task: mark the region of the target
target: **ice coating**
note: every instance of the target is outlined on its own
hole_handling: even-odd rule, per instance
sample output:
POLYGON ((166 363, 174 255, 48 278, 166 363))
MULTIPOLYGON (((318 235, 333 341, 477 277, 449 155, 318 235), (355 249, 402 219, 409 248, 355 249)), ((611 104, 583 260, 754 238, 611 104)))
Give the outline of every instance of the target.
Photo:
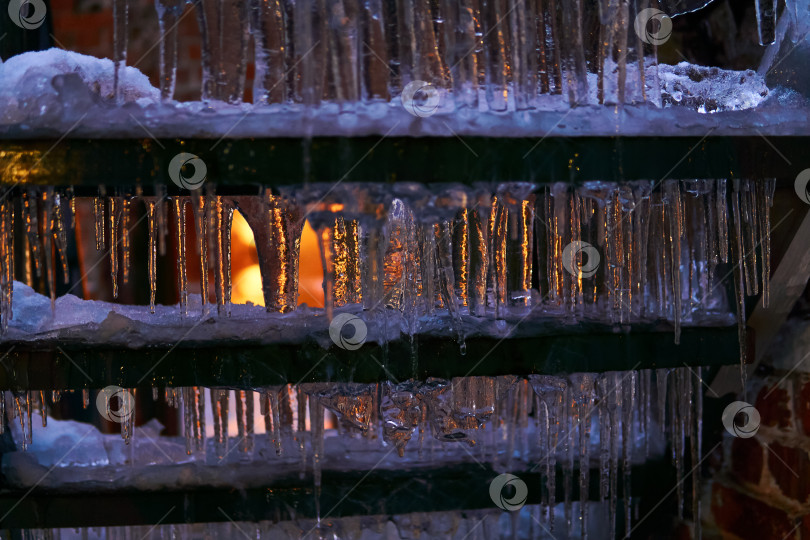
POLYGON ((73 338, 98 343, 108 340, 129 346, 173 343, 172 331, 187 329, 189 341, 227 339, 242 324, 244 338, 265 343, 300 342, 310 333, 321 336, 337 311, 357 313, 369 327, 369 339, 383 345, 387 340, 419 334, 453 336, 463 349, 465 336, 514 337, 582 322, 596 322, 621 328, 636 323, 671 322, 677 343, 681 325, 725 324, 731 311, 723 291, 731 284, 713 277, 725 236, 732 238, 733 258, 742 273, 740 295, 757 294, 759 283, 768 288, 761 268, 770 251, 769 223, 773 181, 736 180, 725 195, 726 180, 666 180, 661 187, 646 181, 623 183, 588 182, 577 188, 560 183, 540 188, 530 183, 479 184, 474 186, 398 184, 389 192, 373 184, 312 185, 286 188, 281 195, 221 196, 210 183, 204 195, 149 197, 122 192, 95 206, 95 235, 112 239, 109 251, 114 291, 125 284, 130 250, 147 250, 151 299, 155 298, 154 266, 159 242, 157 207, 182 224, 185 206, 192 204, 197 242, 186 241, 182 226, 176 248, 180 305, 144 308, 81 300, 72 295, 53 299, 52 313, 32 289, 18 284, 12 296, 14 257, 25 257, 25 279, 32 280, 39 260, 50 287, 66 274, 64 254, 67 238, 74 233, 71 201, 52 188, 26 190, 21 205, 2 205, 5 227, 3 283, 7 284, 2 322, 9 327, 4 340, 73 338), (254 305, 231 306, 230 229, 234 209, 244 215, 256 238, 267 314, 254 305), (297 306, 299 247, 303 216, 307 216, 320 237, 326 310, 297 306), (142 204, 146 212, 147 245, 131 245, 131 212, 142 204), (188 294, 187 268, 196 264, 214 285, 201 296, 188 294), (13 225, 23 221, 28 246, 15 247, 13 225), (733 220, 713 208, 727 195, 732 198, 733 220), (754 245, 761 245, 764 257, 741 256, 754 245), (218 307, 215 314, 200 308, 210 301, 218 307), (200 315, 216 325, 200 327, 200 315))
MULTIPOLYGON (((100 433, 95 427, 74 421, 50 419, 48 428, 42 427, 42 412, 52 399, 41 392, 4 392, 2 396, 17 451, 4 453, 3 472, 10 486, 22 489, 36 482, 44 488, 95 489, 112 484, 139 489, 210 487, 251 488, 301 473, 319 485, 320 470, 366 473, 370 462, 382 471, 408 467, 449 466, 477 461, 498 470, 541 471, 543 484, 529 488, 541 490, 537 519, 547 530, 568 534, 579 529, 578 522, 608 521, 615 531, 617 500, 628 497, 629 470, 652 455, 659 456, 671 443, 676 464, 700 454, 700 399, 693 392, 700 388, 699 376, 685 368, 674 370, 584 373, 567 376, 477 377, 362 385, 346 383, 292 385, 244 390, 167 387, 164 392, 136 393, 136 400, 162 400, 183 413, 181 437, 159 436, 162 427, 155 419, 132 429, 132 439, 100 433), (600 494, 596 499, 575 501, 570 497, 575 483, 586 486, 591 469, 600 476, 600 494), (555 482, 561 482, 566 498, 556 505, 555 482), (607 512, 595 516, 589 513, 590 505, 607 505, 607 512), (417 441, 416 432, 424 432, 427 436, 417 441)), ((693 493, 700 493, 700 476, 689 479, 693 493)), ((679 484, 686 484, 683 470, 679 468, 679 484)), ((686 491, 682 488, 678 495, 682 505, 686 491)))
MULTIPOLYGON (((23 137, 57 135, 104 137, 228 137, 363 136, 367 135, 452 137, 468 135, 544 137, 551 133, 561 136, 605 135, 649 135, 654 124, 656 135, 705 135, 710 128, 717 134, 736 134, 755 127, 765 134, 796 134, 806 132, 810 117, 802 104, 784 105, 778 98, 782 92, 767 89, 762 77, 747 71, 729 71, 686 64, 657 66, 654 75, 648 66, 644 80, 660 80, 660 88, 646 90, 647 96, 657 95, 657 102, 628 103, 619 108, 601 106, 597 74, 588 73, 589 89, 579 107, 571 109, 565 96, 558 94, 539 94, 527 100, 525 109, 509 93, 503 112, 490 111, 484 88, 464 86, 464 91, 439 89, 436 113, 421 118, 408 112, 397 92, 387 100, 360 101, 348 110, 338 102, 326 100, 307 106, 295 102, 244 104, 160 101, 160 93, 137 68, 127 67, 121 85, 123 107, 114 106, 114 66, 112 62, 57 49, 16 55, 0 67, 0 136, 23 137), (472 108, 466 104, 472 95, 478 105, 472 108), (710 117, 699 112, 715 112, 710 117)), ((626 67, 630 76, 639 71, 635 63, 626 67)), ((163 92, 170 91, 171 81, 165 81, 163 92)))

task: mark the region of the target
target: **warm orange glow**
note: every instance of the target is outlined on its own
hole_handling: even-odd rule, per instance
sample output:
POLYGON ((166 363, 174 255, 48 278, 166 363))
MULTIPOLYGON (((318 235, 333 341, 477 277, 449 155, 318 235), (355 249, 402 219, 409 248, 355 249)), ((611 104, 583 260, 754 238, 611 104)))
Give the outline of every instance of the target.
MULTIPOLYGON (((232 233, 232 273, 233 279, 232 302, 238 304, 249 302, 258 305, 264 305, 260 269, 256 252, 252 230, 239 212, 234 212, 232 233)), ((299 289, 298 304, 305 303, 311 307, 324 307, 322 287, 323 274, 318 245, 317 235, 308 222, 305 222, 301 238, 299 266, 299 289)))
POLYGON ((343 204, 337 203, 333 203, 328 206, 328 210, 331 212, 335 213, 340 212, 343 210, 344 206, 343 204))
POLYGON ((232 302, 238 304, 244 304, 248 302, 258 305, 264 305, 260 268, 258 264, 253 264, 240 270, 240 271, 232 273, 233 279, 232 298, 232 302))
POLYGON ((323 271, 317 234, 307 220, 304 226, 301 238, 299 266, 299 291, 298 304, 305 303, 309 306, 322 308, 324 304, 323 281, 323 271))

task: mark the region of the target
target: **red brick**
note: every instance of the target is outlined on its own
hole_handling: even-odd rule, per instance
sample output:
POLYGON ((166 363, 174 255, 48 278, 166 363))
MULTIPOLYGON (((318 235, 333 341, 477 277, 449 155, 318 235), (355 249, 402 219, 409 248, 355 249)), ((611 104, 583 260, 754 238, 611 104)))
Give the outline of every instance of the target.
POLYGON ((807 480, 810 475, 810 461, 806 451, 802 449, 783 446, 775 442, 769 445, 768 460, 768 465, 771 475, 784 495, 802 503, 806 502, 810 495, 810 484, 807 480))
POLYGON ((805 435, 810 436, 810 381, 806 381, 801 387, 797 407, 797 415, 801 420, 802 425, 805 435))
POLYGON ((764 460, 763 455, 764 449, 757 439, 753 438, 735 438, 732 443, 731 450, 731 473, 740 480, 754 484, 759 484, 761 478, 764 460))
POLYGON ((770 539, 799 540, 798 531, 795 524, 785 512, 719 483, 715 482, 712 487, 711 509, 717 525, 723 532, 723 538, 729 538, 729 533, 742 540, 759 540, 770 539))
POLYGON ((792 427, 791 416, 789 405, 789 401, 790 397, 787 390, 781 387, 773 387, 766 385, 760 391, 755 404, 756 409, 759 411, 761 418, 761 425, 776 426, 783 428, 788 428, 792 427))

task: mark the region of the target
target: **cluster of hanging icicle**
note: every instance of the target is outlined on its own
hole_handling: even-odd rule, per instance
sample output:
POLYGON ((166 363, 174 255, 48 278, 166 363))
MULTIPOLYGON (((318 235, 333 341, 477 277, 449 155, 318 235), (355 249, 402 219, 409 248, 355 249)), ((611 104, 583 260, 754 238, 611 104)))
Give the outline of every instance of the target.
MULTIPOLYGON (((667 440, 679 481, 677 495, 679 516, 683 517, 685 502, 690 500, 692 519, 700 526, 700 472, 693 466, 701 461, 702 395, 700 376, 685 368, 555 376, 503 377, 470 377, 373 384, 327 383, 278 386, 251 390, 208 389, 197 387, 153 389, 153 400, 164 398, 169 405, 182 410, 187 454, 212 453, 222 459, 233 448, 237 455, 253 455, 260 446, 299 463, 302 476, 311 468, 316 488, 321 486, 321 465, 325 456, 324 429, 326 414, 336 418, 335 426, 346 445, 339 453, 388 446, 402 455, 414 453, 419 461, 430 460, 436 453, 436 444, 449 451, 448 443, 462 443, 469 448, 459 456, 472 455, 478 463, 491 463, 495 470, 541 472, 543 488, 532 485, 530 489, 542 489, 543 523, 550 530, 571 529, 573 521, 582 520, 584 532, 589 529, 587 507, 592 495, 590 474, 598 474, 599 500, 610 502, 610 529, 616 531, 616 507, 623 498, 625 534, 632 528, 630 479, 633 465, 662 450, 667 440), (206 440, 206 403, 209 398, 213 425, 213 440, 206 440), (564 502, 566 523, 554 523, 554 513, 547 510, 564 502), (580 494, 580 516, 572 515, 572 498, 576 485, 580 494), (235 405, 236 433, 229 429, 229 408, 235 405), (685 470, 691 477, 691 496, 684 493, 685 470), (256 422, 263 422, 266 435, 256 434, 256 422), (564 500, 556 500, 560 482, 564 500)), ((6 392, 11 405, 10 421, 18 420, 24 440, 19 442, 23 448, 31 444, 31 416, 34 409, 42 410, 43 424, 47 418, 48 398, 59 400, 59 392, 6 392)), ((133 414, 122 426, 122 436, 130 442, 133 414)), ((84 391, 84 405, 90 403, 90 392, 84 391)), ((144 397, 131 390, 138 400, 144 397)))
MULTIPOLYGON (((420 81, 450 91, 456 106, 478 108, 479 92, 491 111, 533 108, 540 94, 567 94, 570 103, 586 103, 589 98, 589 71, 594 74, 599 103, 650 101, 660 105, 656 47, 634 31, 634 20, 643 9, 660 7, 657 0, 602 2, 578 0, 511 0, 507 2, 402 0, 311 2, 240 0, 225 3, 215 0, 194 1, 202 43, 202 99, 239 103, 243 98, 251 41, 256 65, 253 93, 255 103, 301 103, 314 106, 326 100, 346 104, 364 101, 386 101, 397 95, 412 81, 420 81)), ((161 95, 168 100, 174 96, 178 58, 178 24, 187 3, 177 0, 154 0, 160 28, 161 95)), ((115 0, 116 69, 126 60, 126 0, 115 0)), ((664 6, 672 17, 684 6, 664 6)))
MULTIPOLYGON (((132 248, 130 234, 144 220, 134 221, 135 206, 143 205, 148 231, 147 262, 152 310, 156 295, 156 262, 171 243, 175 245, 178 299, 181 313, 187 313, 189 264, 200 267, 203 312, 214 295, 219 315, 229 316, 231 292, 231 226, 234 210, 242 214, 253 231, 260 265, 266 310, 285 313, 297 309, 300 241, 305 219, 316 229, 321 249, 326 313, 349 304, 361 304, 369 316, 381 310, 398 310, 410 336, 418 334, 423 316, 447 316, 463 347, 463 317, 510 319, 533 313, 618 325, 665 320, 673 325, 677 343, 682 322, 698 324, 705 315, 730 312, 723 289, 734 277, 738 314, 745 314, 745 296, 761 293, 767 306, 770 275, 770 215, 775 181, 767 180, 701 180, 613 183, 589 182, 577 187, 561 183, 540 187, 525 183, 474 186, 398 184, 391 189, 371 184, 309 185, 249 196, 217 195, 213 184, 184 196, 168 196, 158 187, 154 196, 100 192, 92 201, 50 188, 27 188, 21 196, 4 200, 0 209, 2 307, 0 311, 3 330, 9 325, 15 266, 30 286, 41 274, 54 299, 58 274, 68 281, 66 248, 77 201, 94 208, 96 246, 109 254, 114 296, 130 276, 132 248), (186 207, 193 208, 195 246, 187 245, 186 207), (15 216, 26 230, 14 241, 15 216), (717 267, 730 262, 720 276, 717 267)), ((740 316, 741 340, 745 322, 740 316)), ((78 228, 85 235, 92 227, 78 228)))

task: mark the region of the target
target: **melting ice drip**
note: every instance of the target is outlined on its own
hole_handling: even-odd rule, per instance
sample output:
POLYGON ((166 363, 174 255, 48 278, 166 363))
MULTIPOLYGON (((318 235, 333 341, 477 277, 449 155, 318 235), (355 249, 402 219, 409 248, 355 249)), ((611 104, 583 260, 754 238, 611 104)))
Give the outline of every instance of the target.
MULTIPOLYGON (((467 461, 470 455, 479 463, 490 463, 495 471, 540 471, 543 487, 532 485, 530 490, 542 489, 542 524, 550 530, 569 530, 579 520, 587 532, 590 474, 599 474, 597 503, 606 501, 611 509, 609 528, 615 532, 617 500, 623 499, 625 534, 632 528, 630 479, 633 465, 660 454, 668 442, 678 477, 677 510, 681 518, 688 500, 696 528, 700 522, 700 474, 694 465, 701 461, 702 391, 700 376, 685 368, 592 374, 582 373, 568 376, 478 377, 372 384, 329 383, 278 386, 248 390, 207 389, 198 387, 164 389, 166 403, 183 411, 186 453, 201 463, 217 464, 272 459, 298 467, 302 476, 311 467, 316 488, 320 488, 322 463, 337 455, 345 466, 348 451, 358 456, 356 466, 366 471, 369 452, 388 447, 410 462, 430 462, 441 456, 442 462, 467 461), (328 437, 325 447, 324 411, 336 416, 338 437, 328 437), (213 414, 213 440, 206 441, 206 399, 213 414), (236 406, 236 432, 229 431, 229 408, 236 406), (686 465, 691 467, 691 496, 684 489, 686 465), (563 523, 555 523, 554 506, 564 504, 563 523), (579 516, 575 516, 572 495, 579 484, 579 516), (263 422, 266 435, 257 435, 255 421, 263 422), (558 481, 562 483, 563 501, 556 500, 558 481), (450 442, 468 445, 463 452, 450 442), (254 413, 257 393, 259 416, 254 413), (206 454, 220 459, 206 460, 206 454)), ((58 401, 60 392, 6 392, 14 435, 24 450, 32 441, 32 410, 41 410, 44 424, 50 402, 58 401)), ((171 464, 168 452, 148 452, 157 462, 142 465, 171 464)), ((128 442, 135 420, 130 420, 121 432, 128 442)), ((91 402, 89 391, 84 392, 85 407, 91 402)), ((161 393, 154 387, 152 399, 159 400, 161 393)), ((139 463, 136 452, 130 465, 139 463)))

